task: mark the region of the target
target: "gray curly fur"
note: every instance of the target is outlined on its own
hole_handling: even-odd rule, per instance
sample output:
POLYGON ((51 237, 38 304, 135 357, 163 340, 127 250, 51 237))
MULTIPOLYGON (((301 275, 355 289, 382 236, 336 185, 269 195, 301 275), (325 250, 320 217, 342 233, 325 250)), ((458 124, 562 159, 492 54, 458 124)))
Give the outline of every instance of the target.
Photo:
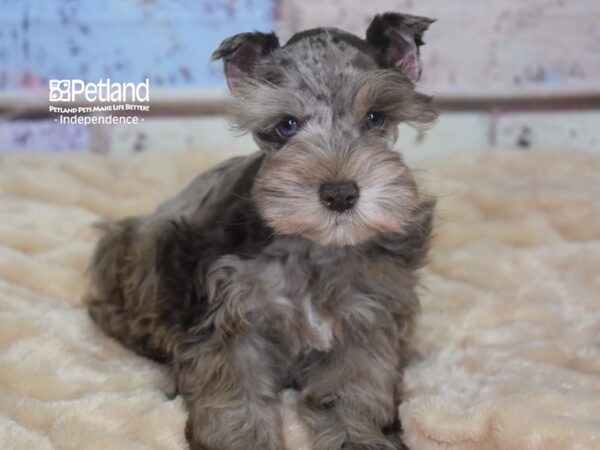
MULTIPOLYGON (((316 29, 299 34, 280 48, 274 35, 248 33, 226 40, 214 55, 233 65, 227 75, 238 77, 231 85, 233 119, 242 130, 251 132, 262 151, 249 156, 233 158, 198 176, 187 188, 149 214, 107 224, 90 265, 91 287, 85 298, 91 316, 107 333, 138 353, 173 366, 179 391, 189 410, 187 437, 193 450, 281 450, 280 393, 285 389, 297 390, 299 417, 313 432, 315 450, 356 449, 403 449, 397 412, 402 392, 402 369, 410 352, 410 337, 418 308, 416 269, 424 265, 431 231, 434 202, 420 197, 412 174, 393 147, 400 121, 429 122, 435 118, 428 96, 418 93, 402 73, 383 64, 376 44, 336 29, 316 29), (318 186, 324 182, 353 179, 361 193, 354 210, 342 213, 328 211, 318 199, 318 186), (301 127, 297 135, 286 141, 273 130, 278 121, 287 116, 296 116, 301 127), (361 119, 373 109, 385 115, 385 122, 367 130, 361 119), (260 46, 239 56, 235 53, 245 46, 260 46)), ((388 14, 376 18, 369 32, 381 35, 373 26, 399 26, 418 23, 419 40, 429 20, 396 19, 388 14)))

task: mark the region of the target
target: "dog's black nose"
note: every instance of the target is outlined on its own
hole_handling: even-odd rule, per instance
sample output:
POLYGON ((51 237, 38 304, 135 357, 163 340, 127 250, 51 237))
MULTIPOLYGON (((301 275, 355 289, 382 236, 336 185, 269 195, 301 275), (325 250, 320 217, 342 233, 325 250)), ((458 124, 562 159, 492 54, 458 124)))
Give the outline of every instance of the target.
POLYGON ((359 190, 357 184, 352 181, 342 181, 344 182, 325 183, 321 185, 319 194, 321 201, 325 204, 328 209, 334 210, 340 212, 351 209, 356 203, 359 196, 359 190))

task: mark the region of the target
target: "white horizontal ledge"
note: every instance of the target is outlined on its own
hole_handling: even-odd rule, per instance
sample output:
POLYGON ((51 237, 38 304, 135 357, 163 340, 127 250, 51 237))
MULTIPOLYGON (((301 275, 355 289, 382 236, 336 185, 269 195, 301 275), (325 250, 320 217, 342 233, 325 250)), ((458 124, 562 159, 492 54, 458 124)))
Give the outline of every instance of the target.
MULTIPOLYGON (((440 111, 507 111, 571 110, 600 109, 600 90, 594 91, 560 92, 539 92, 528 94, 508 94, 504 93, 487 95, 475 94, 440 94, 434 96, 434 103, 440 111)), ((227 108, 227 93, 221 90, 164 90, 151 93, 150 112, 139 113, 145 117, 165 116, 184 117, 224 115, 227 108)), ((7 120, 46 118, 50 115, 48 110, 49 104, 47 93, 0 93, 0 116, 7 120)), ((102 106, 108 104, 99 102, 64 102, 56 105, 67 107, 92 106, 102 106)), ((131 113, 127 111, 115 111, 114 115, 131 113)))

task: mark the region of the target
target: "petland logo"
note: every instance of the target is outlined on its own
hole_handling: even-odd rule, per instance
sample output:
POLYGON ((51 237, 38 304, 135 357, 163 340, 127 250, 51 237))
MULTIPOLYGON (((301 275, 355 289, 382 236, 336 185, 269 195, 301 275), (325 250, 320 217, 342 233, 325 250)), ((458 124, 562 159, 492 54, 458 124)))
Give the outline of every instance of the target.
POLYGON ((146 78, 144 82, 136 83, 126 83, 112 82, 108 78, 105 80, 101 79, 98 83, 85 82, 79 79, 64 79, 60 80, 54 79, 49 80, 49 102, 76 102, 84 99, 89 102, 113 102, 117 103, 128 102, 148 102, 150 98, 149 78, 146 78))
POLYGON ((145 120, 137 114, 149 113, 150 109, 149 101, 150 97, 149 80, 139 83, 124 83, 112 82, 108 78, 95 83, 91 83, 76 79, 49 80, 49 114, 56 116, 54 121, 61 124, 82 125, 113 125, 120 124, 135 125, 145 120))

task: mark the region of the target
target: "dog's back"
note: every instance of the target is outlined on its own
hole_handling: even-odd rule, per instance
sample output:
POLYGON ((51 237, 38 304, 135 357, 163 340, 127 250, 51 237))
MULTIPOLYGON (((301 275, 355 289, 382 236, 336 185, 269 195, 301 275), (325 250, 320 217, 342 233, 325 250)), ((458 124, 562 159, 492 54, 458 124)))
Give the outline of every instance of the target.
POLYGON ((256 236, 255 214, 249 207, 248 195, 262 159, 261 153, 248 156, 231 158, 197 177, 179 194, 163 203, 150 215, 130 218, 104 224, 100 227, 104 233, 97 246, 89 268, 90 286, 85 299, 91 318, 108 333, 139 353, 159 361, 170 361, 182 333, 201 318, 205 305, 196 283, 203 268, 234 246, 239 251, 263 238, 256 236), (215 222, 230 222, 228 227, 214 227, 215 222))

